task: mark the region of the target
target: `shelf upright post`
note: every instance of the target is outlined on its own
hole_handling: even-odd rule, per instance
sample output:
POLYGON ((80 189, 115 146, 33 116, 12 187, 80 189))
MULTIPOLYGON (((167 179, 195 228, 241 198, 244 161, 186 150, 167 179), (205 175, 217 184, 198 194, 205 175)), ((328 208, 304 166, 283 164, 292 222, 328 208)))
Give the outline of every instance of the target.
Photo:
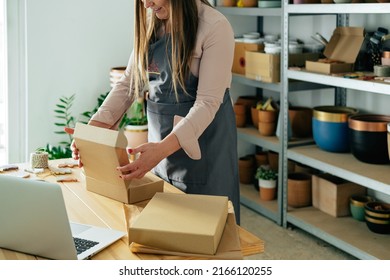
POLYGON ((279 166, 279 183, 278 194, 279 200, 278 209, 281 216, 281 225, 286 228, 287 226, 287 201, 288 169, 288 159, 287 155, 288 141, 288 94, 289 82, 287 77, 288 63, 288 53, 289 19, 287 11, 289 0, 283 0, 282 5, 282 34, 281 47, 282 51, 281 56, 281 75, 280 79, 281 83, 280 104, 280 113, 282 117, 279 140, 280 145, 279 166))
MULTIPOLYGON (((335 100, 334 102, 335 106, 346 106, 347 101, 346 100, 346 92, 347 92, 346 88, 342 88, 339 87, 335 88, 335 100)), ((349 14, 337 14, 336 21, 337 19, 337 26, 349 26, 349 14)))

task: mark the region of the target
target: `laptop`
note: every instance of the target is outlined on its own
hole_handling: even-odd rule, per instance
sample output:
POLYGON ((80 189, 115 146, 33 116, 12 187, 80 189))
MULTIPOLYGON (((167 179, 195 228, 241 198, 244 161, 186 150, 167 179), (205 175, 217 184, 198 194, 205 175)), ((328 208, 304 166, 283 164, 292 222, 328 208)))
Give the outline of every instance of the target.
POLYGON ((88 259, 111 244, 123 237, 127 233, 107 228, 102 228, 89 225, 71 223, 68 218, 61 188, 58 184, 38 180, 17 178, 13 176, 0 175, 0 247, 50 259, 65 260, 88 259), (81 245, 76 246, 75 241, 81 241, 81 245))

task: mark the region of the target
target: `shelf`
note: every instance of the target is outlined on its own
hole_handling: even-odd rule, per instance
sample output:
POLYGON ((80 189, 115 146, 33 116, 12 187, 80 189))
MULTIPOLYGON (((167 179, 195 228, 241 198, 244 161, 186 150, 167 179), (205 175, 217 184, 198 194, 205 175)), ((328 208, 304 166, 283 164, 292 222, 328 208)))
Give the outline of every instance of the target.
MULTIPOLYGON (((275 152, 279 152, 280 148, 280 143, 278 137, 274 136, 261 136, 257 129, 253 127, 245 127, 243 128, 238 128, 238 139, 243 140, 250 143, 255 145, 260 146, 268 150, 271 150, 275 152)), ((289 148, 290 147, 305 145, 314 143, 314 141, 311 137, 307 139, 291 139, 288 144, 289 148)))
POLYGON ((260 200, 259 191, 256 190, 253 185, 247 184, 240 184, 240 200, 241 204, 247 207, 260 214, 265 216, 274 221, 280 223, 280 218, 278 214, 278 209, 277 200, 268 201, 264 201, 260 200))
POLYGON ((390 95, 390 84, 385 82, 375 81, 366 81, 355 79, 351 79, 339 77, 332 76, 323 74, 320 74, 304 71, 287 70, 287 78, 292 79, 299 80, 326 85, 351 89, 356 90, 378 93, 386 95, 390 95))
POLYGON ((390 235, 381 234, 377 234, 369 230, 365 222, 361 222, 356 220, 351 217, 340 217, 336 218, 321 211, 313 207, 306 207, 290 209, 287 215, 287 221, 304 230, 322 239, 344 251, 360 259, 390 259, 390 235))
POLYGON ((223 7, 217 6, 216 9, 225 15, 230 15, 251 16, 281 16, 281 13, 282 9, 280 8, 252 8, 232 7, 223 7))
POLYGON ((390 164, 381 165, 364 163, 358 160, 350 153, 334 153, 325 151, 320 149, 315 145, 306 146, 294 147, 288 150, 287 157, 292 160, 297 161, 345 179, 364 186, 370 189, 390 195, 390 178, 389 174, 390 168, 390 164))
POLYGON ((298 14, 298 15, 307 14, 314 14, 318 15, 331 14, 342 14, 346 12, 349 14, 379 14, 390 13, 390 4, 364 3, 356 3, 352 4, 298 4, 300 5, 295 4, 285 5, 285 11, 291 15, 298 14))
MULTIPOLYGON (((280 92, 282 90, 281 88, 281 84, 279 83, 266 83, 251 79, 248 79, 245 75, 235 74, 233 72, 232 81, 235 82, 249 86, 255 87, 259 88, 276 92, 280 92)), ((334 88, 329 86, 328 86, 317 83, 304 82, 300 81, 291 81, 289 84, 289 91, 295 91, 314 90, 328 88, 334 88)))

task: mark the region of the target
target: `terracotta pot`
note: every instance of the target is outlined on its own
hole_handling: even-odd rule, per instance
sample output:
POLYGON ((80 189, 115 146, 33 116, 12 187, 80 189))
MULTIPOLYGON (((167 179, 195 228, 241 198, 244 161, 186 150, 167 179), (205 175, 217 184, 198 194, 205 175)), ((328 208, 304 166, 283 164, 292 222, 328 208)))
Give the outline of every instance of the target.
POLYGON ((254 176, 255 174, 255 159, 253 155, 247 155, 239 158, 239 179, 241 183, 246 184, 252 184, 255 178, 254 176))
POLYGON ((245 105, 246 123, 246 124, 250 125, 254 124, 252 123, 251 112, 251 107, 256 105, 258 101, 258 98, 255 96, 240 96, 239 98, 238 96, 236 103, 243 104, 245 105))
POLYGON ((313 110, 308 107, 304 107, 294 106, 289 108, 289 113, 290 123, 292 131, 292 135, 293 137, 302 138, 307 138, 312 136, 312 122, 313 110))
POLYGON ((258 167, 262 165, 268 165, 268 152, 266 151, 260 151, 255 154, 256 166, 258 167))
POLYGON ((258 116, 259 122, 272 122, 276 123, 277 121, 278 115, 278 111, 274 110, 276 111, 262 110, 258 110, 258 116))
POLYGON ((246 121, 246 105, 241 103, 235 103, 233 108, 235 113, 236 119, 236 126, 239 127, 245 127, 246 121))
POLYGON ((312 197, 311 178, 311 174, 301 173, 292 173, 288 175, 288 205, 292 207, 304 207, 312 205, 312 197))
POLYGON ((256 109, 256 106, 252 106, 251 109, 251 116, 252 122, 256 129, 257 127, 258 129, 258 123, 259 121, 258 114, 259 116, 258 111, 260 110, 256 109))
POLYGON ((270 168, 271 169, 275 171, 278 171, 278 166, 279 156, 277 152, 272 151, 268 151, 268 160, 270 168))
POLYGON ((244 7, 257 7, 258 5, 258 0, 242 0, 242 3, 244 7))
POLYGON ((259 122, 258 125, 258 130, 260 134, 260 135, 265 136, 271 136, 275 135, 276 127, 276 122, 259 122))
POLYGON ((221 0, 220 3, 221 6, 231 7, 236 6, 237 2, 237 0, 221 0))
POLYGON ((265 180, 259 179, 258 181, 260 193, 260 199, 265 201, 274 200, 276 197, 277 185, 277 181, 275 180, 265 180))

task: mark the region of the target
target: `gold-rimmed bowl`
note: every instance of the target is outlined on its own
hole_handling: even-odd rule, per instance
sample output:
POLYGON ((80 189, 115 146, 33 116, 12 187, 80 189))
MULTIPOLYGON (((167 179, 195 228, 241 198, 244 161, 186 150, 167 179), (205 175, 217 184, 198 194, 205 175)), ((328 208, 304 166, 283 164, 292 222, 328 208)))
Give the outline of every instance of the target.
POLYGON ((351 145, 351 153, 359 160, 366 163, 377 164, 385 164, 389 163, 389 155, 387 139, 387 135, 388 131, 387 127, 390 120, 390 116, 377 114, 364 114, 360 115, 354 115, 349 118, 349 125, 351 145))
POLYGON ((319 148, 331 152, 350 152, 350 146, 348 126, 348 118, 352 115, 357 114, 358 110, 354 108, 341 106, 318 106, 313 108, 312 131, 314 140, 319 148))

